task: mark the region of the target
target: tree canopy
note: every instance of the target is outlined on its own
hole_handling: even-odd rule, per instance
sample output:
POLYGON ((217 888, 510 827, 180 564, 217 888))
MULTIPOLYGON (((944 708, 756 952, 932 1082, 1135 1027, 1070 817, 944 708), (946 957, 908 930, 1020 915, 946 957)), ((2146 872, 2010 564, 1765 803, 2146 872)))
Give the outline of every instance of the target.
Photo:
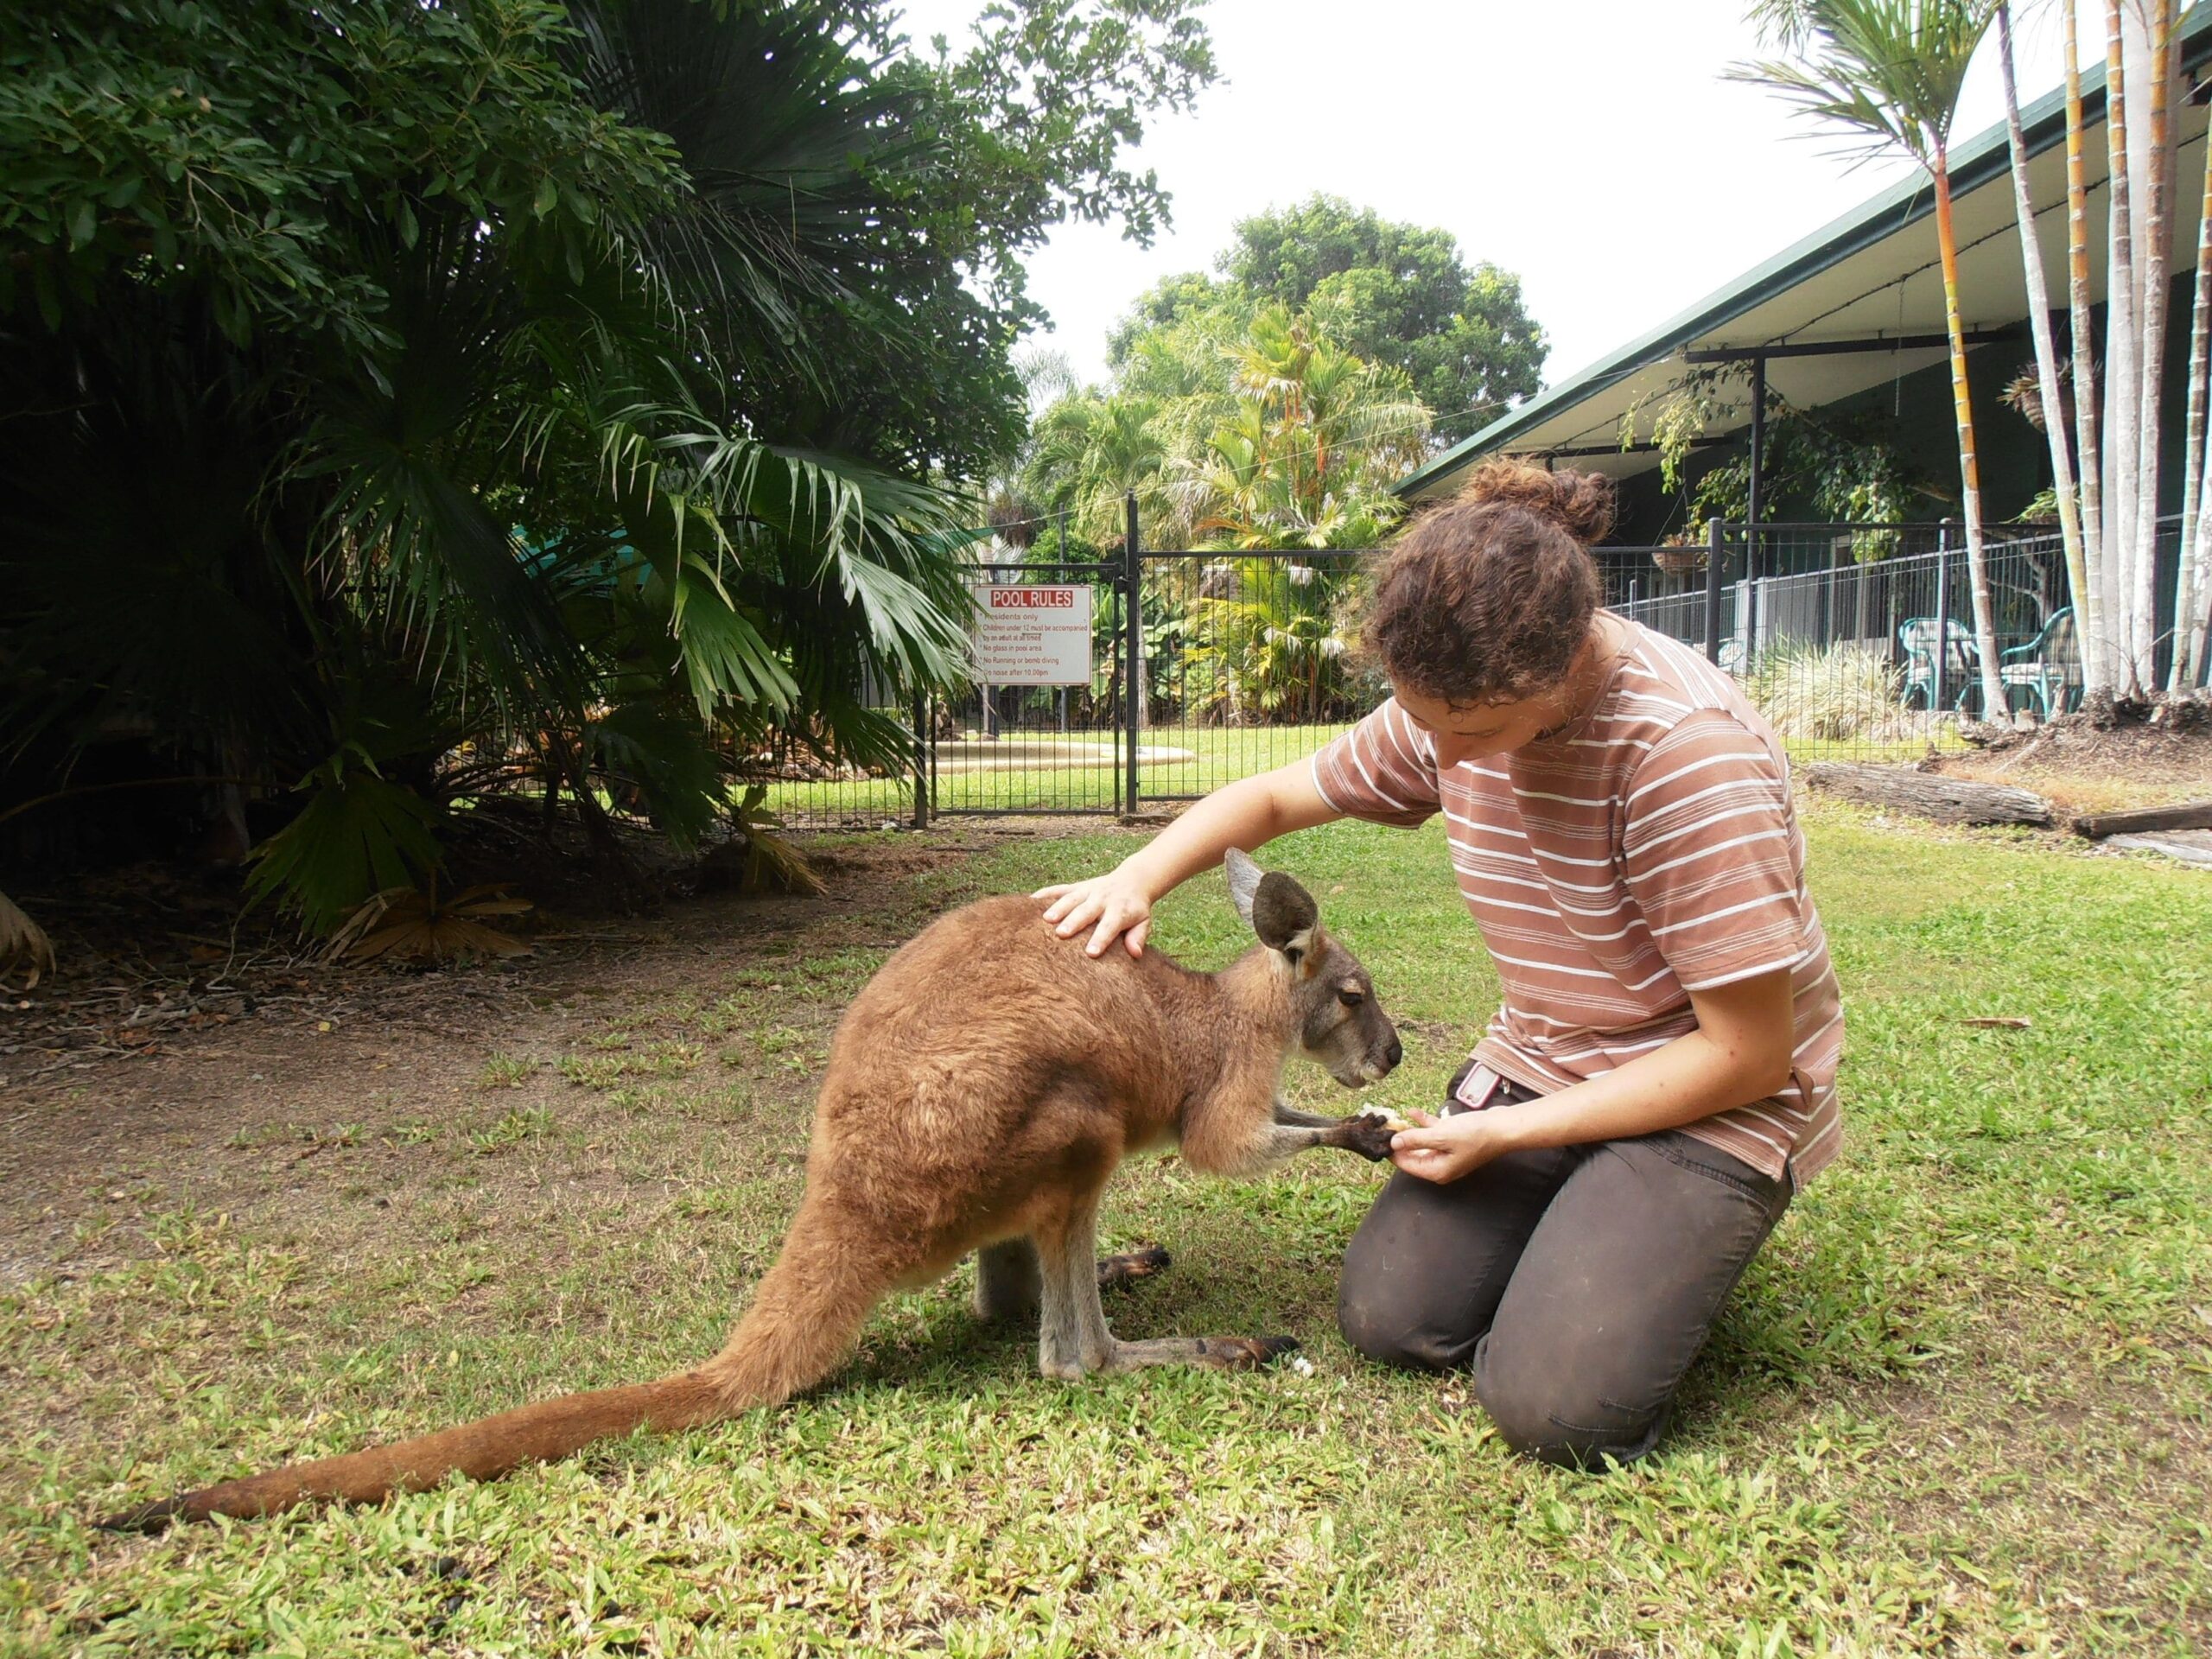
POLYGON ((1415 395, 1435 413, 1450 439, 1464 436, 1486 415, 1539 391, 1548 343, 1524 307, 1518 277, 1487 262, 1469 265, 1451 232, 1389 220, 1335 197, 1316 195, 1293 207, 1270 210, 1237 223, 1234 245, 1216 261, 1216 274, 1187 273, 1168 277, 1141 296, 1109 338, 1111 359, 1120 366, 1147 334, 1211 311, 1242 318, 1269 302, 1325 319, 1331 336, 1346 351, 1406 372, 1415 395))
POLYGON ((1119 160, 1147 111, 1186 103, 1213 73, 1196 0, 1005 0, 964 45, 913 51, 871 0, 353 0, 309 8, 272 0, 64 0, 0 16, 0 799, 44 794, 62 777, 187 774, 277 802, 290 822, 260 845, 258 880, 325 930, 371 893, 427 875, 462 804, 525 789, 603 829, 610 799, 690 838, 728 809, 730 770, 790 742, 865 760, 899 741, 862 687, 922 685, 958 672, 960 487, 1020 442, 1027 412, 1010 353, 1037 312, 1022 290, 1019 257, 1065 218, 1118 219, 1146 236, 1167 211, 1158 181, 1119 160))

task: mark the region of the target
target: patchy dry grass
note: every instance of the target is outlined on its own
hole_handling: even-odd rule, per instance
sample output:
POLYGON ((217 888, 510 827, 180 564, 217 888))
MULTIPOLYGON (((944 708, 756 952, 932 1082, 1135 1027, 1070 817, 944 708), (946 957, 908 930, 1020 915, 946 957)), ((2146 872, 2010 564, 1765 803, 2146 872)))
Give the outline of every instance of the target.
MULTIPOLYGON (((1393 1376, 1361 1362, 1333 1334, 1333 1267, 1378 1178, 1363 1166, 1306 1160, 1270 1183, 1204 1183, 1170 1160, 1130 1168, 1109 1207, 1109 1244, 1167 1243, 1178 1264, 1111 1308, 1125 1334, 1290 1329, 1306 1339, 1313 1376, 1141 1375, 1061 1387, 1034 1377, 1028 1343, 972 1325, 959 1280, 884 1307, 851 1369, 816 1396, 696 1435, 607 1446, 573 1463, 356 1510, 111 1539, 85 1523, 118 1502, 684 1363, 709 1351, 773 1250, 798 1190, 810 1093, 837 1011, 898 938, 956 898, 1104 865, 1125 837, 1018 841, 957 865, 876 864, 858 848, 831 903, 702 910, 621 963, 580 964, 475 1040, 351 1033, 345 1059, 180 1059, 130 1092, 96 1073, 17 1112, 130 1117, 130 1133, 49 1149, 9 1185, 0 1287, 0 1651, 44 1653, 969 1654, 2201 1654, 2212 1637, 2212 881, 2003 836, 1923 834, 1825 805, 1812 810, 1816 879, 1852 1009, 1847 1156, 1795 1205, 1691 1377, 1681 1431, 1648 1467, 1597 1479, 1509 1458, 1455 1380, 1393 1376), (1985 1014, 2027 1015, 2025 1031, 1961 1025, 1985 1014)), ((1281 848, 1403 1016, 1409 1059, 1381 1096, 1415 1104, 1441 1084, 1496 990, 1434 837, 1338 825, 1281 848)), ((1219 887, 1198 884, 1166 909, 1159 941, 1190 960, 1218 963, 1237 943, 1219 887)))

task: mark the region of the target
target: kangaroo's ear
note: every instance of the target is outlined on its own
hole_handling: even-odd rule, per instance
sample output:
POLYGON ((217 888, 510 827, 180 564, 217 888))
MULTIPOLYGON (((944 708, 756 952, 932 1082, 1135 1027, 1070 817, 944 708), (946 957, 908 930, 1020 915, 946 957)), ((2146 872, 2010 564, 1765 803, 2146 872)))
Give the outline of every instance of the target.
POLYGON ((1240 918, 1248 925, 1253 925, 1255 899, 1262 880, 1262 872, 1254 860, 1241 849, 1232 847, 1225 854, 1224 866, 1231 898, 1240 918))
POLYGON ((1319 924, 1318 905, 1309 893, 1293 878, 1272 871, 1261 877, 1252 905, 1251 923, 1261 943, 1284 954, 1294 965, 1304 953, 1319 924))

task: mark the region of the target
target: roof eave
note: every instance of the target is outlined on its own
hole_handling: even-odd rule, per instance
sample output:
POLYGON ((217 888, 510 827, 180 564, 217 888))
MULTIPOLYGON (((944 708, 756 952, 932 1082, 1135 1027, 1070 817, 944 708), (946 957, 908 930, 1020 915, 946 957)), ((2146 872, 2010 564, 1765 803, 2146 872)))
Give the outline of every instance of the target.
MULTIPOLYGON (((1393 487, 1400 497, 1416 496, 1549 416, 1671 355, 1698 337, 1770 300, 1796 284, 1934 213, 1933 195, 1926 179, 1914 175, 1824 226, 1687 310, 1494 422, 1416 470, 1393 487)), ((2000 122, 1952 149, 1950 169, 1955 195, 1962 195, 2010 171, 2007 125, 2000 122)), ((2031 157, 2064 140, 2066 95, 2063 86, 2021 109, 2024 141, 2031 157)), ((2212 6, 2183 25, 2183 59, 2187 67, 2212 54, 2212 6)), ((2085 124, 2102 118, 2104 70, 2098 65, 2084 70, 2082 90, 2085 124)))

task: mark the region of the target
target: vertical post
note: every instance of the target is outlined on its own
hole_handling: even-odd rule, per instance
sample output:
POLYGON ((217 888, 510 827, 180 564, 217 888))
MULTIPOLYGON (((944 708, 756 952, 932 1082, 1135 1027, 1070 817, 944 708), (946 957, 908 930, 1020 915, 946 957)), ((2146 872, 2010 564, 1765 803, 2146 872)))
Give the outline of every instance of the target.
MULTIPOLYGON (((1067 559, 1067 510, 1062 509, 1058 515, 1058 579, 1064 582, 1068 579, 1067 559)), ((1064 686, 1057 690, 1058 734, 1065 740, 1068 731, 1068 689, 1064 686)))
POLYGON ((1751 417, 1749 440, 1746 544, 1745 666, 1748 668, 1758 650, 1758 582, 1761 572, 1760 539, 1764 505, 1764 473, 1765 439, 1766 360, 1763 356, 1751 359, 1751 417))
POLYGON ((928 700, 925 694, 917 693, 912 702, 914 746, 913 762, 914 766, 912 827, 918 831, 929 828, 931 811, 929 769, 931 740, 927 722, 928 700))
POLYGON ((1721 521, 1717 518, 1708 520, 1707 530, 1708 555, 1705 601, 1704 632, 1704 650, 1708 660, 1717 664, 1719 652, 1720 588, 1724 548, 1721 521))
POLYGON ((1138 762, 1142 699, 1141 686, 1146 667, 1143 658, 1141 611, 1142 576, 1137 499, 1133 491, 1125 496, 1126 524, 1123 572, 1125 644, 1124 700, 1126 738, 1124 811, 1133 814, 1138 810, 1139 794, 1138 762))
POLYGON ((1944 706, 1945 679, 1948 652, 1948 567, 1949 534, 1948 524, 1940 527, 1935 571, 1936 590, 1935 639, 1932 647, 1930 712, 1932 716, 1944 706))

